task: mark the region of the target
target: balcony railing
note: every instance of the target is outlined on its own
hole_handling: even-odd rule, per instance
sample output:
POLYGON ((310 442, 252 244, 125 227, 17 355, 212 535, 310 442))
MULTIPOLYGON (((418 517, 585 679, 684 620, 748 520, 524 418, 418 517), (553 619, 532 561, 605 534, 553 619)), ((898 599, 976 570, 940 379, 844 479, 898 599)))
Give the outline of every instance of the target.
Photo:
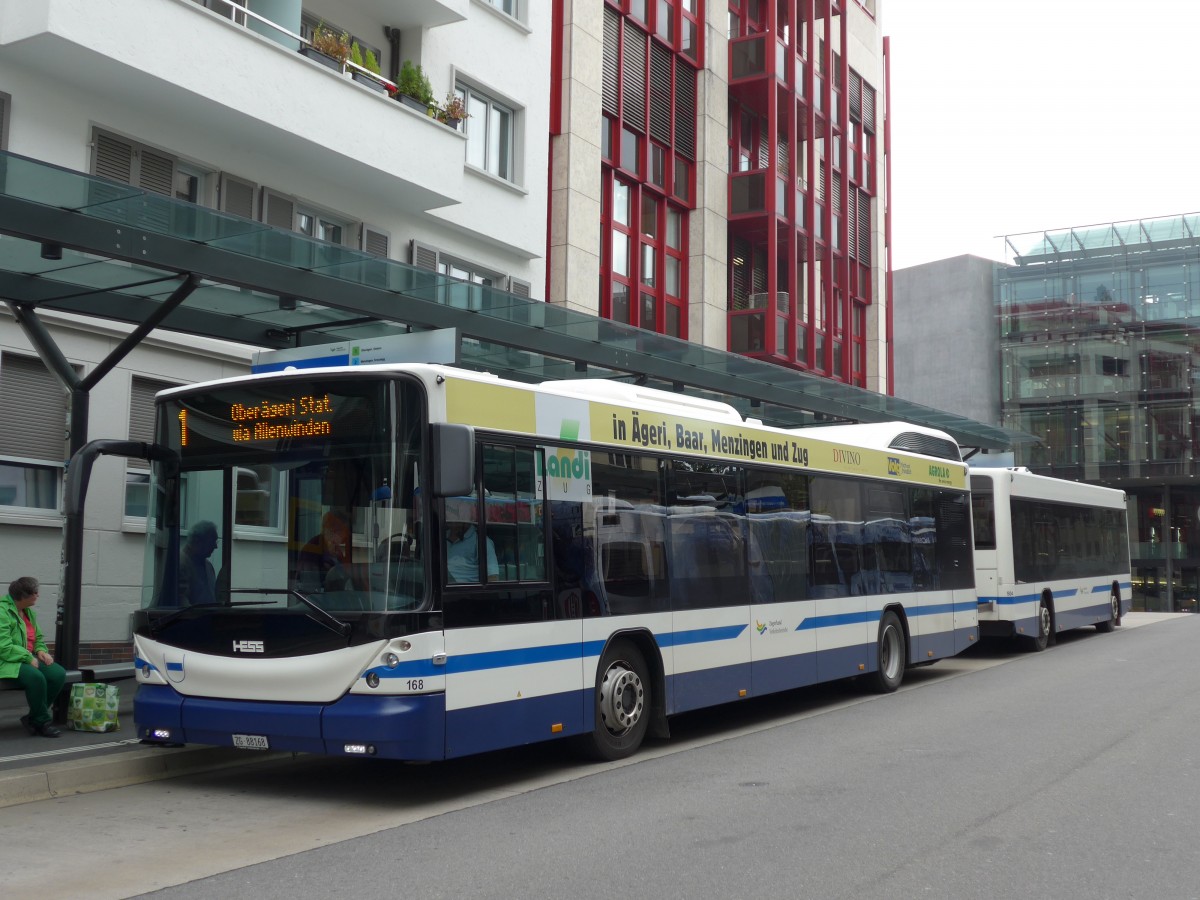
MULTIPOLYGON (((342 58, 323 52, 314 42, 266 17, 243 6, 235 0, 194 0, 202 5, 215 11, 233 27, 244 28, 261 35, 281 45, 295 50, 304 56, 342 74, 348 75, 355 81, 381 93, 386 94, 412 107, 427 111, 429 115, 457 129, 457 123, 448 123, 443 113, 435 103, 428 103, 401 94, 399 84, 346 58, 342 58)), ((346 57, 350 53, 347 46, 346 57)))

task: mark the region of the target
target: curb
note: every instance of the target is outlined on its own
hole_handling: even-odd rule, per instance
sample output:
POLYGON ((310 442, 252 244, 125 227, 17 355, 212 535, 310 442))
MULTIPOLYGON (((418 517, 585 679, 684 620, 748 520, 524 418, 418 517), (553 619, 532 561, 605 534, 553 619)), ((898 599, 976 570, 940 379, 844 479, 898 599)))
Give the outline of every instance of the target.
POLYGON ((282 752, 247 755, 246 751, 217 747, 179 748, 154 748, 150 747, 96 758, 64 761, 0 775, 0 808, 170 778, 223 768, 277 762, 294 758, 295 754, 282 752))

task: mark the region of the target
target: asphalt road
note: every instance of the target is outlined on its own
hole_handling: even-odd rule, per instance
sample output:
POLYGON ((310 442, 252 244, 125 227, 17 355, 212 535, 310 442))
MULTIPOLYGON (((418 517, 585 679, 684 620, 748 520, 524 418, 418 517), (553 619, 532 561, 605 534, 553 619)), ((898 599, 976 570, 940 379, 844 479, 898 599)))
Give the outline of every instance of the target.
POLYGON ((986 646, 962 658, 911 672, 898 695, 880 697, 843 683, 672 720, 673 737, 620 764, 582 764, 554 744, 425 767, 356 760, 310 759, 217 772, 0 809, 3 837, 0 876, 6 896, 125 897, 156 889, 164 897, 609 897, 917 897, 1200 898, 1200 783, 1193 771, 1200 756, 1200 700, 1194 648, 1200 637, 1200 617, 1188 615, 1102 636, 1085 629, 1046 653, 1029 655, 986 646))

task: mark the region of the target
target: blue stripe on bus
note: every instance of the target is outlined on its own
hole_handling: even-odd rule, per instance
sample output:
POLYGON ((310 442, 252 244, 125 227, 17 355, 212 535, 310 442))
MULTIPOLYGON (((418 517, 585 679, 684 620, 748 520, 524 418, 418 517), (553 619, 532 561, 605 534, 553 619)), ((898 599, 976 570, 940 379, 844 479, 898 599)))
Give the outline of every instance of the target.
POLYGON ((856 612, 812 617, 806 618, 797 626, 796 631, 804 631, 827 627, 834 627, 842 625, 865 623, 878 621, 881 617, 881 610, 869 610, 856 612))
POLYGON ((741 624, 658 634, 655 635, 655 640, 661 648, 735 639, 741 635, 750 625, 741 624))
MULTIPOLYGON (((457 674, 518 666, 578 659, 600 655, 607 641, 589 641, 582 644, 574 643, 526 647, 517 649, 466 654, 450 657, 444 666, 436 666, 429 660, 418 660, 400 665, 393 669, 381 666, 368 670, 383 678, 407 678, 457 674)), ((656 641, 661 648, 734 639, 743 633, 749 625, 742 624, 668 633, 655 635, 656 641)))
MULTIPOLYGON (((989 603, 994 603, 999 606, 1036 602, 1040 600, 1041 594, 1037 593, 1010 597, 990 597, 980 596, 977 602, 981 605, 989 603)), ((1077 589, 1067 589, 1052 592, 1053 599, 1061 599, 1076 596, 1083 592, 1077 589)), ((1091 587, 1090 592, 1094 594, 1108 592, 1111 588, 1111 584, 1102 584, 1091 587)), ((1131 582, 1123 582, 1118 584, 1119 590, 1131 589, 1131 582)))
POLYGON ((904 612, 910 618, 914 617, 968 611, 975 609, 977 603, 973 600, 966 603, 948 603, 917 606, 905 608, 904 612))

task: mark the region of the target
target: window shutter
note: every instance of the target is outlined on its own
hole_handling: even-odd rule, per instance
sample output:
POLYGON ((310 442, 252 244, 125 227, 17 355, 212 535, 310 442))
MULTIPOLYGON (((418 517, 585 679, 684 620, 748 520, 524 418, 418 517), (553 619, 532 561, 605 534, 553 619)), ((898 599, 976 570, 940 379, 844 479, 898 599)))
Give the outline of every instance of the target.
POLYGON ((851 187, 849 197, 847 215, 847 256, 854 259, 858 259, 858 207, 857 198, 858 192, 851 187))
POLYGON ((255 219, 254 201, 258 185, 223 172, 220 177, 219 190, 219 207, 222 211, 249 219, 255 219))
POLYGON ((412 265, 421 268, 437 271, 438 265, 438 252, 433 248, 414 240, 412 243, 412 265))
POLYGON ((875 108, 876 94, 874 89, 864 82, 862 85, 862 123, 865 131, 869 133, 875 133, 876 129, 876 112, 875 108))
POLYGON ((175 161, 171 158, 141 147, 137 152, 138 170, 137 187, 170 197, 174 195, 175 161))
POLYGON ((603 110, 616 117, 619 112, 619 93, 618 89, 619 65, 619 49, 620 17, 611 7, 605 6, 604 17, 602 104, 603 110))
POLYGON ((97 133, 95 140, 93 174, 127 184, 132 184, 133 175, 134 149, 132 144, 104 133, 97 133))
POLYGON ((677 151, 688 159, 694 161, 696 157, 696 71, 676 56, 675 65, 675 146, 677 151))
POLYGON ((860 262, 869 265, 871 261, 871 197, 867 191, 858 191, 858 238, 859 258, 860 262))
POLYGON ((649 126, 651 137, 665 144, 671 144, 671 101, 672 53, 656 41, 651 41, 649 126))
POLYGON ((374 226, 363 223, 360 227, 359 249, 380 257, 387 258, 390 244, 390 235, 374 226))
POLYGON ((0 359, 0 455, 63 463, 66 457, 67 399, 65 390, 39 359, 6 353, 0 359))
POLYGON ((510 293, 522 297, 527 298, 531 298, 531 284, 525 281, 513 277, 509 279, 509 285, 508 289, 510 293))
POLYGON ((646 68, 647 36, 626 20, 622 45, 622 86, 623 90, 622 119, 641 131, 645 130, 646 112, 646 68))
POLYGON ((851 119, 855 121, 861 121, 862 115, 862 86, 861 77, 851 69, 849 81, 849 111, 851 119))
MULTIPOLYGON (((154 398, 157 392, 177 385, 138 376, 133 376, 131 381, 130 398, 129 425, 128 435, 130 440, 135 441, 152 442, 154 438, 154 398)), ((127 462, 129 468, 140 469, 148 469, 148 461, 130 458, 127 462)))
POLYGON ((291 231, 294 227, 294 201, 289 197, 275 192, 268 188, 263 188, 263 221, 272 226, 291 231))

